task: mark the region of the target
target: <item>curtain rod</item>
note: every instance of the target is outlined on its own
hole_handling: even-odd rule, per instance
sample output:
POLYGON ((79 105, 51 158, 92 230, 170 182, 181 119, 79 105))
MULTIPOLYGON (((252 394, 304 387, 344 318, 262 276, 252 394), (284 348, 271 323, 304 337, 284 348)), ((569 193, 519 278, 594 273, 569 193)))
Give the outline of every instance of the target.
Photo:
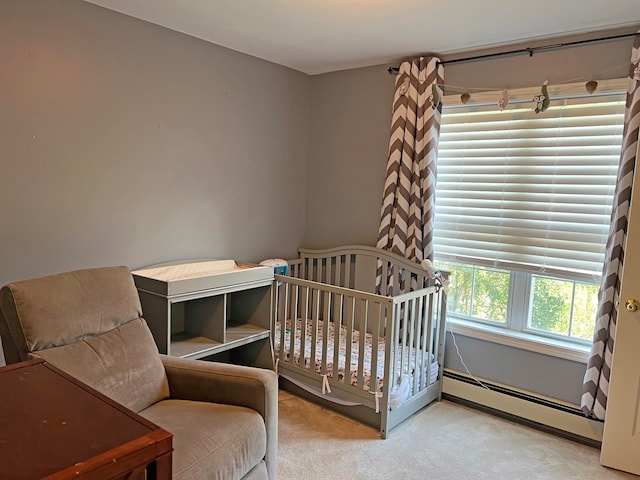
MULTIPOLYGON (((473 56, 450 60, 439 61, 437 65, 443 65, 470 62, 500 57, 504 57, 528 54, 531 58, 535 52, 544 51, 548 51, 572 47, 583 45, 589 43, 603 42, 618 39, 630 37, 637 35, 639 33, 630 33, 592 39, 555 44, 536 47, 531 47, 503 52, 488 54, 473 56)), ((394 74, 399 72, 399 67, 389 67, 387 72, 394 74)))

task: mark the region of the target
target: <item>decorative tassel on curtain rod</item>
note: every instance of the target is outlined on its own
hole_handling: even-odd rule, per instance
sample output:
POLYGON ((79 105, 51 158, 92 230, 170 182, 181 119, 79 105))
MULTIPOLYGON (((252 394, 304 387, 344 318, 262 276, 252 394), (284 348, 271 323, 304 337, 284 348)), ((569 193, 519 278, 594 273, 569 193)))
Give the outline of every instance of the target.
MULTIPOLYGON (((526 54, 531 57, 534 53, 550 51, 579 46, 591 43, 599 43, 624 38, 636 36, 636 33, 630 33, 579 41, 569 42, 543 46, 535 47, 531 47, 515 50, 489 54, 466 57, 458 59, 439 61, 437 65, 447 65, 484 60, 495 58, 522 55, 526 54)), ((399 71, 399 67, 389 67, 387 71, 391 74, 397 74, 399 71)))

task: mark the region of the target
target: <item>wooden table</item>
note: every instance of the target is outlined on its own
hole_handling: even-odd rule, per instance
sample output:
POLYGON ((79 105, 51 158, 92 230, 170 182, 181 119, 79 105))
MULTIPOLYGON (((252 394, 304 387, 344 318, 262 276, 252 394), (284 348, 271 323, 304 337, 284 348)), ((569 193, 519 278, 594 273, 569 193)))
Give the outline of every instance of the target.
POLYGON ((172 434, 162 429, 42 360, 34 360, 0 368, 0 479, 25 479, 126 479, 143 478, 146 469, 147 479, 171 479, 172 434))

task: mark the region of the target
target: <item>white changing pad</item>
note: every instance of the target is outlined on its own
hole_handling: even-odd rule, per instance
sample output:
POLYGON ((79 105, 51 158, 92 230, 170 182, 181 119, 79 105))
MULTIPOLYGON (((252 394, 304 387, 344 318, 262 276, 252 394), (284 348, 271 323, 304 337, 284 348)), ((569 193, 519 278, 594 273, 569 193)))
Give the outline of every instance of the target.
POLYGON ((202 277, 240 270, 249 267, 239 265, 233 260, 213 260, 209 261, 197 262, 162 266, 134 271, 135 274, 167 282, 183 280, 202 277))

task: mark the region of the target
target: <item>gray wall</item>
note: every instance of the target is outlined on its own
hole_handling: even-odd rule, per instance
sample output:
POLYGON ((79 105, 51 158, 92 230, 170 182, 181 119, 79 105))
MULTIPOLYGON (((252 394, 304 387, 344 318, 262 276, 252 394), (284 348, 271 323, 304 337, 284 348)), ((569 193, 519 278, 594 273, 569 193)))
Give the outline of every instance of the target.
MULTIPOLYGON (((532 392, 563 401, 578 404, 582 395, 582 385, 586 367, 585 363, 559 358, 513 347, 455 334, 455 339, 462 359, 473 376, 498 382, 505 385, 532 392)), ((468 375, 458 355, 453 341, 452 334, 448 331, 446 340, 445 363, 446 368, 468 375)))
POLYGON ((306 223, 304 246, 308 248, 317 248, 349 244, 361 244, 372 245, 376 242, 388 148, 394 78, 386 73, 384 67, 376 66, 320 75, 312 77, 311 110, 311 122, 306 223))
MULTIPOLYGON (((389 64, 312 76, 311 126, 307 207, 304 246, 319 248, 352 243, 376 244, 376 240, 387 156, 394 78, 385 71, 389 64)), ((627 74, 632 42, 632 38, 568 49, 522 56, 445 66, 445 84, 497 90, 538 85, 547 80, 552 83, 623 77, 627 74)), ((456 335, 463 358, 474 375, 569 402, 579 403, 585 367, 582 363, 565 360, 463 336, 456 335)), ((464 372, 449 336, 447 340, 446 367, 464 372)), ((614 34, 636 32, 637 28, 564 38, 558 41, 567 42, 614 34)), ((503 51, 558 42, 546 41, 506 47, 503 51)), ((470 53, 473 55, 498 52, 500 48, 470 53)), ((442 58, 454 59, 468 54, 442 58)))
POLYGON ((310 78, 304 74, 77 0, 3 0, 0 4, 0 204, 0 283, 83 267, 122 263, 133 268, 164 261, 197 257, 230 258, 250 262, 275 257, 295 255, 304 231, 309 121, 310 78))

